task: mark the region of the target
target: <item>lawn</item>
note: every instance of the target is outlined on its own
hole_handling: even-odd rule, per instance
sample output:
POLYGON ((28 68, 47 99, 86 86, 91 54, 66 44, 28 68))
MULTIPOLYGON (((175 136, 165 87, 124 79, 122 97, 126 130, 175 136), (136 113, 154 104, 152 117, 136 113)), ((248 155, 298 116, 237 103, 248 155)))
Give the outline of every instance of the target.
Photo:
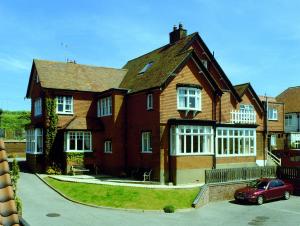
POLYGON ((48 177, 44 179, 51 185, 69 198, 79 202, 101 206, 138 209, 152 210, 163 209, 164 206, 169 205, 173 205, 177 209, 190 208, 192 203, 199 192, 199 188, 183 189, 154 189, 130 187, 116 186, 92 184, 77 183, 61 181, 48 177))

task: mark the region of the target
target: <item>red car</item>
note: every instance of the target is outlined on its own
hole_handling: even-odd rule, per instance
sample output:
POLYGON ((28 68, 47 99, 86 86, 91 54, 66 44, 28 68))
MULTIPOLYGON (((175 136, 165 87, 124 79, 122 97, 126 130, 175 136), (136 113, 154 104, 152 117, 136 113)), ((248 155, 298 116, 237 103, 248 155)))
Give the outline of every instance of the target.
POLYGON ((236 190, 235 195, 234 193, 235 200, 240 201, 246 201, 256 203, 259 205, 263 204, 264 202, 269 200, 282 198, 286 199, 286 200, 290 198, 290 195, 293 191, 293 186, 279 179, 269 179, 265 178, 263 179, 259 179, 253 182, 248 186, 247 187, 236 190))

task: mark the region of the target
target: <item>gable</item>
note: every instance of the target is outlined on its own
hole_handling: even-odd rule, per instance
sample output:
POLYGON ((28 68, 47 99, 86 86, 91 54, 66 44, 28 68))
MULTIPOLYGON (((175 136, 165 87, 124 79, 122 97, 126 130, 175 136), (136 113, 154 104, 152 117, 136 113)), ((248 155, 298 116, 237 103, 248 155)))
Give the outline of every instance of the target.
POLYGON ((283 102, 285 106, 285 113, 287 113, 300 112, 300 87, 298 86, 296 87, 290 87, 284 91, 276 97, 276 100, 280 102, 283 102))

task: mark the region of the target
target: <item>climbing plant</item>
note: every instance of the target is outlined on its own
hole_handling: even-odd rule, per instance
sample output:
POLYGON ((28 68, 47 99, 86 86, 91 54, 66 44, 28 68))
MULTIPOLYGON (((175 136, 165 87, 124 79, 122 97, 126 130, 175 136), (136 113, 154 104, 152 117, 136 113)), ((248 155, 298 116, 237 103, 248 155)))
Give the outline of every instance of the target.
POLYGON ((45 100, 46 118, 46 130, 45 145, 45 149, 46 165, 48 165, 51 161, 51 153, 53 146, 54 141, 57 133, 57 127, 58 117, 56 113, 56 103, 55 99, 50 98, 46 98, 45 100))

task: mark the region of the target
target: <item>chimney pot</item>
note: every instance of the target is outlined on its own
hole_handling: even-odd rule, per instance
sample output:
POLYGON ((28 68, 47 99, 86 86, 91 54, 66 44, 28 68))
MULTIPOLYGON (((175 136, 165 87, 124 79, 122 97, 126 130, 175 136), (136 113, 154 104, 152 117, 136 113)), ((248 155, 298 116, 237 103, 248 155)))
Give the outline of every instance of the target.
POLYGON ((183 26, 180 22, 179 25, 178 30, 175 24, 173 27, 173 31, 169 33, 170 43, 171 44, 172 44, 187 36, 187 30, 182 28, 184 27, 183 26))

